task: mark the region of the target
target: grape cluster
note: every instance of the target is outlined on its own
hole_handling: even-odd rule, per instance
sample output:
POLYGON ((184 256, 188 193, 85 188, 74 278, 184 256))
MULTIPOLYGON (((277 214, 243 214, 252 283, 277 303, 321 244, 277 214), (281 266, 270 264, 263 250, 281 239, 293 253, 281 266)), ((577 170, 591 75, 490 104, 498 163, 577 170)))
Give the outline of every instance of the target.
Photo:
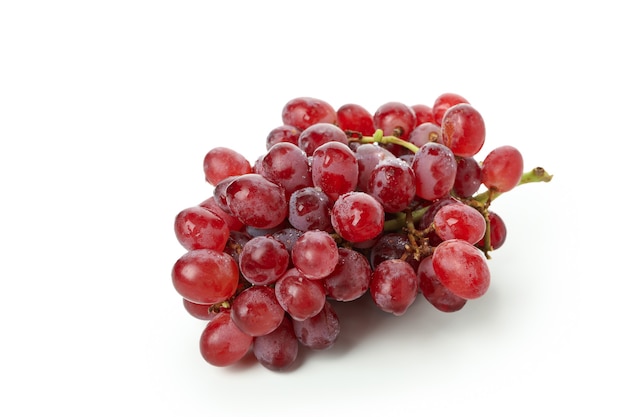
POLYGON ((187 252, 174 263, 171 280, 189 314, 208 323, 200 336, 200 352, 207 362, 218 367, 233 364, 251 352, 264 367, 280 371, 293 364, 301 347, 317 350, 331 348, 340 333, 340 321, 332 303, 353 301, 367 294, 379 309, 399 317, 421 296, 440 311, 453 312, 486 293, 490 284, 489 253, 503 245, 507 232, 502 218, 491 209, 492 200, 522 183, 548 181, 552 178, 540 167, 524 173, 522 153, 512 146, 495 147, 480 163, 475 157, 485 143, 485 123, 480 113, 463 97, 448 93, 440 95, 431 106, 386 102, 372 114, 358 104, 346 104, 336 109, 323 100, 303 96, 289 101, 282 110, 282 123, 266 136, 266 152, 252 163, 236 151, 226 147, 214 147, 203 157, 204 178, 212 187, 212 195, 197 205, 180 211, 174 221, 175 236, 187 252))

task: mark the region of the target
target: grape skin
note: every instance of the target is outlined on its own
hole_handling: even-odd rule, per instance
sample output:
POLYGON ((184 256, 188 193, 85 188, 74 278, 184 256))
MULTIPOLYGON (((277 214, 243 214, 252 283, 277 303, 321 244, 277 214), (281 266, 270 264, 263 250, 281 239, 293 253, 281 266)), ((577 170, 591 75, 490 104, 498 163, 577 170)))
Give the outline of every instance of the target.
POLYGON ((333 227, 342 238, 352 242, 364 242, 374 238, 382 232, 384 227, 385 215, 382 205, 370 195, 363 192, 351 192, 342 195, 338 198, 333 207, 331 214, 331 222, 333 227))
POLYGON ((175 263, 172 270, 172 281, 175 289, 182 297, 196 303, 203 304, 212 304, 224 301, 231 297, 236 291, 239 279, 239 270, 234 259, 225 253, 207 249, 198 249, 189 251, 180 257, 175 263))
POLYGON ((316 230, 312 230, 304 233, 295 243, 291 252, 292 260, 295 267, 308 278, 313 279, 320 279, 329 275, 336 267, 339 257, 338 248, 334 239, 327 232, 316 230))
POLYGON ((275 371, 282 371, 287 369, 293 365, 297 359, 299 348, 299 343, 294 332, 292 321, 288 315, 285 315, 280 325, 273 331, 266 335, 255 337, 253 343, 252 350, 254 355, 260 364, 266 368, 275 371))
POLYGON ((207 325, 201 335, 200 340, 200 351, 203 358, 209 363, 214 366, 222 367, 231 365, 242 359, 249 350, 252 345, 253 337, 241 331, 232 321, 230 315, 230 310, 225 310, 217 314, 207 325))
POLYGON ((490 284, 490 274, 485 256, 482 251, 466 241, 458 239, 451 239, 443 242, 436 247, 433 254, 433 268, 441 283, 453 293, 458 296, 465 299, 475 299, 485 294, 490 284))
POLYGON ((375 303, 381 310, 391 313, 396 316, 402 316, 416 299, 418 291, 418 284, 416 272, 407 262, 399 259, 392 259, 381 262, 374 270, 370 286, 370 293, 375 303))
POLYGON ((450 149, 440 143, 430 142, 420 148, 414 157, 411 166, 414 172, 416 180, 416 195, 421 198, 432 201, 437 200, 448 195, 453 187, 456 176, 457 165, 454 155, 450 149))

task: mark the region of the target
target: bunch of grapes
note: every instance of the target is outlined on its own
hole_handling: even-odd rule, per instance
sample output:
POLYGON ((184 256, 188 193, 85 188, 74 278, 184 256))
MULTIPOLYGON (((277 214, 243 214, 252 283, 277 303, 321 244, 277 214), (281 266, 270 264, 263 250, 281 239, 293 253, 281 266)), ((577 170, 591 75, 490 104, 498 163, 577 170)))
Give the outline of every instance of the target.
POLYGON ((480 163, 475 157, 485 143, 485 125, 482 116, 464 97, 448 93, 438 96, 433 105, 407 105, 397 102, 384 103, 373 114, 358 104, 347 104, 335 109, 325 101, 305 96, 288 101, 282 110, 282 123, 266 136, 266 152, 255 161, 249 161, 235 150, 221 146, 211 149, 203 159, 204 177, 212 187, 212 195, 197 205, 180 211, 174 221, 175 236, 186 251, 173 265, 172 284, 182 299, 184 308, 194 317, 208 322, 200 337, 200 353, 207 362, 216 366, 232 365, 250 353, 267 369, 282 370, 293 364, 301 347, 316 350, 332 348, 340 332, 340 321, 332 303, 349 302, 368 295, 382 311, 401 317, 421 296, 441 312, 457 312, 470 300, 483 296, 490 286, 489 253, 503 245, 507 232, 503 219, 490 208, 495 198, 522 183, 549 181, 552 177, 540 167, 525 173, 521 152, 509 145, 492 149, 480 163))

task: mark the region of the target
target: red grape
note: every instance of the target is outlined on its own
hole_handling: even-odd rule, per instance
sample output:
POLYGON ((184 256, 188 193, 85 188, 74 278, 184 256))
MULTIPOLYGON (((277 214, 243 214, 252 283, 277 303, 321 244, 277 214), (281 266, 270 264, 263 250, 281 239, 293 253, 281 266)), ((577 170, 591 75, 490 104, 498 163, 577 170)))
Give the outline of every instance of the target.
POLYGON ((327 123, 316 123, 301 132, 298 141, 298 146, 305 152, 307 156, 311 156, 317 148, 326 143, 333 142, 341 143, 347 146, 349 142, 346 133, 335 125, 327 123))
POLYGON ((282 120, 284 124, 293 126, 301 130, 303 130, 312 125, 318 123, 323 123, 336 124, 337 120, 337 114, 333 107, 328 103, 320 99, 309 97, 298 97, 287 102, 283 108, 282 113, 282 120))
POLYGON ((391 213, 395 213, 405 210, 412 202, 415 196, 416 190, 416 181, 414 173, 409 164, 398 158, 383 160, 372 170, 368 185, 368 192, 377 200, 382 204, 385 211, 391 213))
POLYGON ((301 130, 293 126, 287 125, 281 125, 271 130, 266 139, 266 150, 269 150, 274 144, 286 142, 298 145, 298 139, 300 135, 301 130))
POLYGON ((458 197, 465 198, 470 197, 479 189, 482 182, 481 177, 481 167, 475 159, 474 157, 457 157, 457 170, 453 190, 458 197))
POLYGON ((205 156, 203 164, 205 174, 205 178, 211 185, 215 185, 227 177, 245 174, 251 172, 252 168, 250 164, 244 156, 233 150, 225 147, 216 147, 209 151, 205 156))
POLYGON ((465 157, 471 157, 478 153, 482 148, 485 141, 485 126, 484 121, 480 113, 469 104, 462 103, 453 106, 448 109, 444 115, 441 124, 441 129, 443 144, 450 148, 456 156, 465 157))
POLYGON ((490 283, 490 274, 484 253, 471 244, 463 240, 457 239, 451 239, 443 242, 436 247, 433 254, 433 268, 442 285, 458 296, 465 299, 474 299, 484 295, 488 288, 490 283))
POLYGON ((441 127, 434 123, 429 122, 425 122, 417 126, 408 136, 407 141, 419 147, 423 146, 427 143, 431 142, 444 143, 441 135, 441 127))
POLYGON ((372 114, 363 107, 357 104, 346 104, 337 109, 337 121, 338 127, 345 131, 357 132, 365 136, 372 136, 375 130, 372 114))
POLYGON ((289 203, 289 216, 288 214, 289 223, 297 229, 304 231, 311 230, 316 230, 331 231, 332 227, 330 217, 330 211, 332 204, 327 195, 319 189, 314 187, 305 187, 296 191, 291 195, 289 203))
POLYGON ((287 217, 288 211, 288 207, 284 189, 280 186, 271 182, 258 174, 246 174, 235 178, 226 189, 226 198, 227 204, 232 214, 245 224, 260 229, 270 229, 281 224, 287 217))
POLYGON ((182 297, 199 304, 212 304, 224 301, 231 297, 237 289, 239 278, 239 271, 236 263, 232 257, 227 254, 208 249, 196 249, 188 252, 178 259, 174 265, 172 272, 172 280, 175 289, 182 297))
MULTIPOLYGON (((500 248, 504 243, 506 239, 507 231, 506 226, 502 218, 497 214, 489 210, 488 214, 490 229, 490 238, 491 250, 495 250, 500 248)), ((484 247, 485 245, 484 239, 481 239, 477 244, 478 247, 484 247)))
POLYGON ((416 119, 415 114, 409 106, 399 102, 389 102, 380 106, 373 115, 373 120, 375 129, 382 129, 384 136, 395 136, 403 139, 407 139, 410 133, 416 127, 416 119))
POLYGON ((291 268, 279 278, 275 285, 276 298, 285 311, 295 320, 301 321, 314 316, 319 313, 324 306, 326 297, 322 285, 316 281, 309 279, 303 274, 295 268, 291 268))
POLYGON ((241 331, 252 336, 259 336, 267 334, 274 330, 279 326, 283 319, 285 312, 277 300, 273 289, 266 286, 253 286, 246 289, 237 295, 232 303, 231 312, 231 319, 241 331))
POLYGON ((293 326, 294 332, 299 342, 303 345, 314 350, 323 350, 332 347, 335 343, 339 335, 340 329, 340 325, 338 316, 331 304, 326 301, 323 309, 317 315, 301 321, 293 321, 293 326))
POLYGON ((207 325, 201 335, 200 340, 200 351, 202 356, 209 364, 222 367, 234 364, 243 358, 250 349, 253 341, 253 337, 241 331, 232 321, 230 315, 230 310, 224 310, 216 315, 207 325))
POLYGON ((457 167, 455 158, 451 150, 442 144, 431 142, 421 147, 414 157, 411 166, 414 172, 416 180, 416 195, 426 200, 436 200, 441 198, 447 196, 452 189, 456 176, 456 171, 457 167))
POLYGON ((483 184, 488 188, 500 192, 505 192, 509 191, 515 187, 521 179, 523 172, 523 158, 519 150, 511 146, 506 145, 494 149, 487 155, 483 162, 481 179, 483 184))
POLYGON ((260 364, 271 370, 278 371, 286 369, 292 365, 297 358, 299 347, 299 343, 294 332, 292 322, 289 316, 285 315, 280 325, 273 331, 266 335, 254 337, 252 349, 254 355, 260 364))
POLYGON ((323 282, 327 295, 332 299, 339 301, 352 301, 362 296, 368 289, 372 271, 369 263, 366 257, 361 253, 355 250, 342 247, 338 249, 338 261, 336 267, 329 275, 324 278, 323 282))
POLYGON ((292 260, 295 267, 308 278, 313 279, 317 279, 324 278, 332 272, 337 264, 339 255, 337 245, 334 239, 326 232, 318 230, 312 230, 304 233, 295 243, 291 252, 292 260))
POLYGON ((412 266, 403 260, 395 259, 382 261, 378 266, 374 269, 370 285, 370 293, 376 305, 382 310, 393 314, 397 316, 403 315, 416 299, 418 291, 418 283, 416 273, 412 266))
POLYGON ((477 243, 484 236, 486 229, 486 222, 484 216, 477 210, 465 204, 449 204, 440 208, 434 216, 434 222, 435 231, 442 240, 461 239, 473 244, 477 243))
POLYGON ((337 142, 329 142, 320 146, 314 151, 311 165, 312 173, 312 178, 314 186, 320 188, 330 199, 334 201, 341 195, 355 190, 358 182, 358 165, 356 157, 354 153, 347 145, 337 142))
POLYGON ((303 187, 307 187, 312 185, 311 173, 308 159, 306 154, 297 146, 291 143, 277 143, 269 149, 262 159, 262 176, 273 182, 282 186, 288 199, 293 192, 303 187))
POLYGON ((384 208, 378 201, 368 194, 361 192, 351 192, 342 195, 338 198, 333 207, 331 213, 331 222, 336 232, 343 238, 352 242, 363 242, 374 238, 382 232, 384 227, 385 215, 384 208))
POLYGON ((239 257, 239 264, 242 275, 251 283, 257 285, 268 285, 275 282, 281 275, 285 273, 289 265, 289 252, 282 242, 268 236, 258 236, 251 239, 244 244, 239 257))
POLYGON ((435 119, 433 113, 432 108, 424 104, 416 104, 411 106, 411 110, 412 109, 416 117, 416 127, 417 127, 424 123, 434 123, 435 119))
POLYGON ((219 251, 223 251, 229 236, 229 228, 225 221, 215 213, 199 206, 194 206, 183 210, 176 216, 174 224, 175 235, 183 247, 189 250, 196 249, 213 249, 219 251))

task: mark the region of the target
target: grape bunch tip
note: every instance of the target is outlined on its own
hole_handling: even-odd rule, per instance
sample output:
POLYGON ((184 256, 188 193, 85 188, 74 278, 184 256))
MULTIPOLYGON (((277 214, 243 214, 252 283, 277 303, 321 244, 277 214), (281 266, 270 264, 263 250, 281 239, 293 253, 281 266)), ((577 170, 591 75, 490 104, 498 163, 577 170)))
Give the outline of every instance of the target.
POLYGON ((203 158, 204 179, 211 187, 211 193, 195 206, 182 209, 174 219, 174 234, 186 252, 172 265, 171 280, 185 310, 196 319, 207 321, 199 341, 200 356, 213 366, 230 366, 250 354, 265 368, 278 372, 292 368, 300 349, 324 350, 333 347, 340 333, 340 320, 333 303, 347 303, 367 295, 381 311, 402 317, 418 298, 423 298, 440 312, 453 313, 486 293, 492 280, 487 260, 505 241, 508 233, 502 217, 492 209, 493 200, 523 184, 550 181, 553 176, 540 166, 525 172, 522 153, 510 145, 493 148, 481 162, 475 157, 485 144, 485 123, 482 116, 467 100, 457 94, 447 93, 438 96, 432 105, 387 102, 372 113, 356 103, 335 108, 319 98, 299 97, 288 101, 281 111, 282 122, 265 137, 266 152, 255 161, 249 161, 234 149, 220 146, 210 149, 203 158))

